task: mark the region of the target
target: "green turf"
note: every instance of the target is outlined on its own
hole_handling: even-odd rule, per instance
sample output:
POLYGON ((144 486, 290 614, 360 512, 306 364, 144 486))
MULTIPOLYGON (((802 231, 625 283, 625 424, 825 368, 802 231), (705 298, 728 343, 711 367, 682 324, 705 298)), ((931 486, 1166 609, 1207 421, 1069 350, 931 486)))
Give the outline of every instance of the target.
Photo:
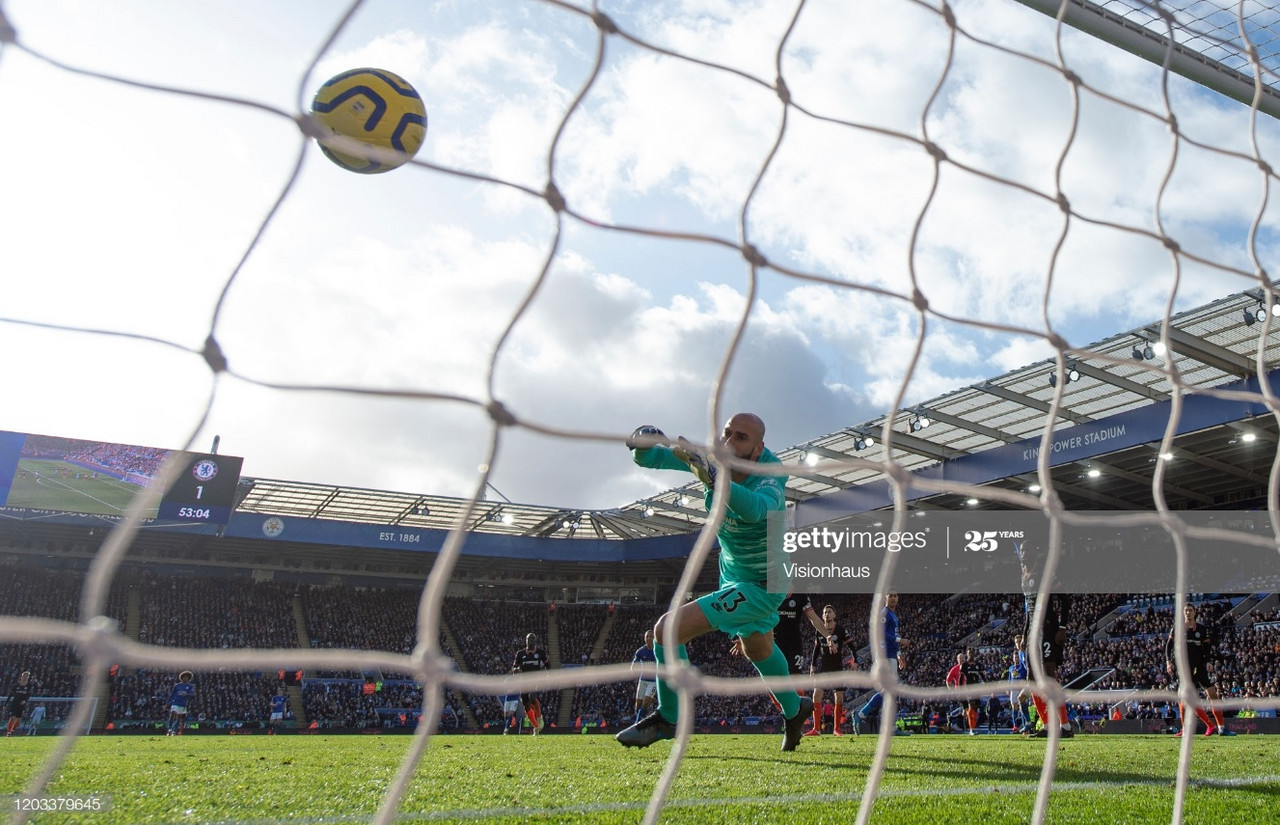
MULTIPOLYGON (((39 473, 39 478, 19 472, 12 484, 5 506, 58 510, 109 515, 122 515, 133 498, 142 489, 138 486, 100 473, 97 478, 90 478, 91 471, 66 462, 43 459, 24 458, 19 462, 18 469, 32 474, 39 473), (82 474, 82 478, 74 478, 77 472, 82 474)), ((152 512, 146 516, 154 518, 156 514, 152 512)))
MULTIPOLYGON (((34 817, 33 822, 154 823, 367 821, 378 805, 411 741, 405 736, 188 736, 180 738, 123 736, 82 738, 58 773, 48 795, 111 794, 111 813, 34 817)), ((444 736, 434 738, 400 809, 403 821, 481 821, 491 823, 637 823, 673 745, 664 741, 643 750, 625 750, 604 735, 444 736)), ((706 735, 693 738, 662 822, 746 822, 802 824, 849 822, 854 818, 878 737, 806 739, 797 753, 781 755, 775 735, 706 735)), ((1046 743, 1011 737, 916 736, 895 739, 872 821, 906 825, 946 822, 1028 823, 1046 743)), ((1050 796, 1049 823, 1169 823, 1179 742, 1169 736, 1083 736, 1060 744, 1056 791, 1050 796)), ((1195 741, 1186 822, 1236 823, 1273 821, 1280 806, 1280 739, 1256 736, 1195 741)), ((52 738, 6 739, 0 764, 0 793, 16 793, 55 742, 52 738)))

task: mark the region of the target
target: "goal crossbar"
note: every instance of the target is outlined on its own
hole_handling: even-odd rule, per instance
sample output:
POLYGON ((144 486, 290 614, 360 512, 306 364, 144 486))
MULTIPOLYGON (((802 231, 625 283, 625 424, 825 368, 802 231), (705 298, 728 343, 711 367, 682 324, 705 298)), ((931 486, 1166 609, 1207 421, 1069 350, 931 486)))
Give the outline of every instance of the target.
MULTIPOLYGON (((1251 107, 1258 89, 1258 110, 1280 120, 1280 90, 1267 81, 1265 74, 1276 74, 1274 65, 1268 67, 1266 57, 1260 57, 1264 74, 1255 84, 1255 78, 1187 44, 1169 40, 1165 23, 1153 12, 1145 11, 1152 21, 1140 22, 1090 0, 1017 0, 1022 4, 1055 19, 1062 15, 1062 21, 1076 29, 1161 66, 1167 61, 1170 71, 1251 107)), ((1199 30, 1178 20, 1173 27, 1189 35, 1188 40, 1212 43, 1217 50, 1232 54, 1242 65, 1250 65, 1250 60, 1236 33, 1229 41, 1217 35, 1199 30)), ((1134 0, 1116 0, 1106 5, 1133 11, 1150 9, 1155 4, 1134 0)), ((1171 11, 1176 22, 1176 8, 1171 11)))

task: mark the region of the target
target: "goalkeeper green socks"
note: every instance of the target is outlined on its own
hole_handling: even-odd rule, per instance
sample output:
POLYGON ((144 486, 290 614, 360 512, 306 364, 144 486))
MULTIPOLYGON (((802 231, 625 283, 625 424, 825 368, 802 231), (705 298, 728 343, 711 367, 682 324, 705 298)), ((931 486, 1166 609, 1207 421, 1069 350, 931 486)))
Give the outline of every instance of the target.
MULTIPOLYGON (((679 713, 679 701, 677 692, 669 688, 660 674, 657 680, 658 712, 667 722, 676 723, 679 713)), ((752 663, 763 677, 785 677, 790 675, 787 659, 775 642, 770 656, 761 661, 752 663)), ((798 713, 801 699, 795 691, 785 690, 780 694, 774 694, 785 716, 790 719, 798 713)), ((655 658, 660 666, 668 663, 668 652, 665 645, 654 643, 655 658)), ((680 645, 675 648, 676 661, 685 662, 689 661, 686 645, 680 645)))
MULTIPOLYGON (((760 674, 765 677, 783 677, 791 675, 786 657, 775 643, 770 656, 763 660, 753 663, 760 674)), ((789 719, 793 717, 799 712, 800 702, 800 695, 793 690, 783 690, 781 694, 773 694, 782 709, 784 716, 789 719)))
MULTIPOLYGON (((679 706, 678 694, 666 685, 665 681, 660 674, 656 680, 658 704, 658 712, 668 722, 674 723, 678 720, 679 706)), ((666 649, 664 645, 655 642, 653 648, 656 660, 660 666, 668 662, 666 649)), ((675 650, 677 661, 684 662, 689 661, 686 645, 678 645, 675 650)))

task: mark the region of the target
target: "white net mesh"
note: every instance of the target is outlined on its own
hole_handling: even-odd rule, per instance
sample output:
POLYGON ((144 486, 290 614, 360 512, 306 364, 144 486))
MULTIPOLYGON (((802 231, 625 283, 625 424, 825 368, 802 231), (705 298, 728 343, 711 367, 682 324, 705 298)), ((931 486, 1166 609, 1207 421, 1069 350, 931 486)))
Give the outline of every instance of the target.
MULTIPOLYGON (((981 350, 999 350, 1006 365, 1055 354, 1061 371, 1113 318, 1149 320, 1248 287, 1261 287, 1268 307, 1275 216, 1270 201, 1277 133, 1271 121, 1007 2, 898 2, 673 5, 663 9, 522 2, 464 21, 446 3, 422 13, 438 34, 424 63, 421 42, 378 2, 295 11, 298 19, 246 24, 223 64, 180 58, 181 41, 137 49, 127 18, 89 22, 68 14, 54 26, 20 2, 0 6, 0 100, 45 130, 35 141, 11 124, 0 139, 9 168, 0 215, 7 292, 0 333, 7 349, 33 351, 9 384, 25 392, 51 391, 37 376, 87 363, 78 392, 120 400, 119 383, 136 393, 136 413, 193 445, 225 407, 255 407, 285 423, 271 438, 315 439, 307 409, 323 405, 338 422, 387 412, 394 420, 366 461, 386 464, 384 490, 421 486, 400 445, 424 408, 446 449, 427 481, 480 502, 493 471, 518 462, 577 461, 589 444, 616 445, 634 424, 626 410, 661 380, 705 404, 686 414, 712 431, 735 405, 759 406, 768 421, 807 417, 794 382, 745 377, 773 345, 811 369, 810 343, 829 372, 809 384, 816 394, 891 415, 881 434, 892 446, 894 413, 926 393, 955 386, 981 350), (307 173, 324 162, 307 138, 306 102, 328 70, 398 58, 427 65, 420 78, 432 124, 422 158, 380 181, 307 173), (594 300, 641 308, 646 282, 657 292, 730 259, 738 275, 641 313, 626 332, 589 324, 570 335, 537 337, 569 314, 591 319, 594 300), (32 242, 32 222, 57 220, 69 247, 96 246, 105 271, 136 255, 128 291, 109 278, 92 288, 60 271, 84 260, 32 242), (271 75, 247 78, 230 70, 241 50, 291 24, 312 37, 308 66, 266 60, 271 75), (133 134, 131 117, 140 107, 165 112, 162 134, 133 134), (216 138, 217 158, 188 157, 186 133, 216 138), (377 229, 362 224, 362 210, 375 200, 399 212, 377 229), (78 190, 112 193, 131 214, 123 227, 103 200, 78 190), (356 227, 356 239, 321 257, 309 252, 356 227), (167 296, 140 319, 128 307, 154 293, 167 296), (190 177, 178 189, 150 180, 172 169, 190 177), (570 413, 550 402, 560 389, 583 404, 570 413), (616 393, 618 403, 592 402, 592 385, 616 393), (78 104, 42 91, 54 77, 78 104), (222 179, 217 172, 240 163, 251 174, 222 179), (390 365, 376 382, 362 379, 373 363, 390 365), (501 24, 513 10, 529 27, 501 24), (418 314, 373 304, 397 300, 418 314), (1111 317, 1098 305, 1128 301, 1111 317), (37 174, 21 165, 39 153, 37 174)), ((110 585, 162 484, 142 495, 93 560, 76 620, 5 617, 0 633, 7 642, 74 644, 83 654, 83 697, 97 697, 109 663, 192 669, 275 669, 282 651, 173 649, 130 641, 104 616, 110 585)), ((415 651, 298 650, 288 658, 305 668, 372 668, 411 675, 426 685, 424 717, 439 718, 444 688, 497 695, 509 687, 503 678, 456 672, 439 645, 441 609, 475 506, 462 513, 421 594, 415 651)), ((872 670, 818 681, 886 691, 884 717, 892 720, 899 700, 981 694, 901 685, 879 651, 872 670)), ((939 483, 932 487, 1045 510, 1055 525, 1068 516, 1052 490, 1048 450, 1041 457, 1042 497, 939 483)), ((625 665, 521 676, 521 687, 542 690, 632 679, 625 665)), ((760 681, 713 679, 681 667, 666 674, 682 695, 759 693, 760 681)), ((421 725, 375 821, 390 822, 435 730, 421 725)), ((900 524, 910 478, 899 461, 826 460, 819 471, 874 468, 894 482, 900 524)), ((681 767, 692 725, 687 715, 645 817, 656 822, 681 767)), ((1241 31, 1270 50, 1271 10, 1240 3, 1214 15, 1254 14, 1241 31)), ((892 747, 883 736, 856 816, 868 822, 892 747)), ((711 530, 702 533, 675 592, 690 592, 713 546, 711 530)), ((1175 427, 1185 382, 1173 358, 1143 366, 1169 383, 1175 427)), ((45 788, 76 741, 65 736, 27 786, 45 788)), ((1160 468, 1152 486, 1159 513, 1144 516, 1180 535, 1186 531, 1164 504, 1160 468)), ((1043 821, 1057 763, 1048 749, 1033 820, 1043 821)), ((1191 753, 1191 737, 1181 747, 1173 818, 1180 821, 1191 753)), ((1065 384, 1036 418, 1048 446, 1065 384)), ((1057 682, 1033 672, 1034 687, 1055 706, 1066 700, 1057 682)), ((181 13, 156 5, 146 22, 182 28, 181 13)), ((1135 699, 1203 700, 1186 689, 1134 694, 1135 699)), ((1270 317, 1256 329, 1259 372, 1265 370, 1270 317)), ((86 699, 64 729, 85 730, 94 708, 86 699)), ((870 610, 869 639, 882 636, 880 610, 870 610)), ((1275 411, 1267 383, 1252 398, 1275 411)), ((894 584, 891 562, 881 572, 880 591, 894 584)), ((1164 4, 1142 4, 1155 20, 1164 4)))

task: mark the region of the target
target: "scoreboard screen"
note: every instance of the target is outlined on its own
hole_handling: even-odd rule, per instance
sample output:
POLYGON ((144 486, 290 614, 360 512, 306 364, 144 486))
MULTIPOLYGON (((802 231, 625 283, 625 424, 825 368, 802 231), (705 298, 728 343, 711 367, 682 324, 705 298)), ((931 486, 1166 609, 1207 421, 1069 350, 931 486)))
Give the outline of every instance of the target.
POLYGON ((133 498, 156 483, 165 461, 176 460, 182 468, 153 511, 143 514, 147 520, 225 525, 231 516, 243 458, 229 456, 197 453, 68 438, 0 431, 0 507, 16 516, 26 517, 49 513, 122 517, 133 498))

